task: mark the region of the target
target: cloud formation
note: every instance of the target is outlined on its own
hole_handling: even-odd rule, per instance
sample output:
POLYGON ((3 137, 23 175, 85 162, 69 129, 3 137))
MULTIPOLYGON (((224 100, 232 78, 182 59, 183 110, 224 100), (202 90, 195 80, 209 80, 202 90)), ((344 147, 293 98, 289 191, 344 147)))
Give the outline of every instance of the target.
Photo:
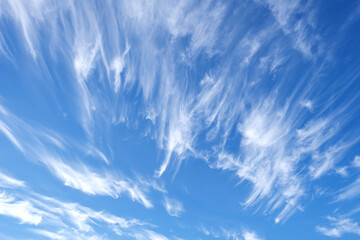
POLYGON ((315 229, 324 235, 331 237, 341 237, 345 234, 351 234, 360 235, 360 227, 358 223, 349 218, 343 217, 338 217, 340 218, 334 217, 329 217, 331 216, 327 217, 330 222, 330 227, 318 226, 315 229))
MULTIPOLYGON (((76 152, 83 149, 71 149, 71 144, 67 143, 57 134, 49 130, 41 128, 35 129, 9 112, 4 107, 0 106, 2 111, 0 117, 0 130, 18 149, 27 158, 31 161, 42 164, 48 168, 53 174, 67 186, 74 188, 91 195, 108 195, 116 198, 121 194, 125 193, 133 200, 139 202, 148 208, 152 207, 152 203, 146 196, 143 188, 139 186, 136 182, 129 179, 117 177, 115 173, 107 172, 98 172, 89 168, 86 164, 80 161, 79 162, 66 160, 62 156, 68 155, 68 158, 74 159, 76 152)), ((91 147, 95 150, 97 158, 104 158, 104 156, 97 148, 91 147)), ((21 184, 16 181, 11 184, 21 184)), ((6 178, 8 182, 12 179, 6 178)))
POLYGON ((164 207, 169 215, 172 216, 178 217, 184 212, 184 208, 182 203, 179 201, 175 199, 172 199, 165 197, 163 204, 164 204, 164 207))
MULTIPOLYGON (((18 219, 21 224, 26 224, 34 226, 29 230, 36 234, 52 239, 108 239, 105 229, 109 228, 116 236, 134 237, 137 239, 167 239, 166 237, 149 229, 152 225, 137 219, 128 219, 116 216, 103 211, 96 211, 92 209, 73 202, 64 202, 57 199, 39 194, 28 189, 22 193, 20 193, 14 190, 10 191, 1 190, 0 197, 0 215, 4 215, 10 217, 18 219), (96 231, 101 225, 101 232, 96 231)), ((23 183, 20 187, 25 183, 16 179, 11 179, 11 182, 23 183)))
MULTIPOLYGON (((179 228, 183 227, 183 219, 191 215, 193 201, 173 200, 164 188, 170 186, 177 190, 189 188, 175 181, 184 181, 184 176, 176 177, 182 170, 196 173, 191 182, 196 187, 200 182, 197 165, 204 164, 209 175, 218 174, 234 181, 230 183, 233 189, 242 193, 229 200, 245 212, 269 217, 276 223, 283 223, 298 210, 302 211, 313 201, 326 199, 335 207, 360 195, 358 169, 360 165, 359 150, 359 65, 356 39, 349 34, 357 31, 359 5, 351 2, 339 12, 335 3, 324 8, 321 2, 293 0, 214 1, 210 0, 160 1, 155 0, 111 1, 3 0, 0 4, 0 55, 2 80, 0 80, 0 131, 3 137, 32 164, 43 166, 60 183, 92 199, 107 196, 118 198, 124 196, 131 202, 139 203, 150 211, 166 211, 179 228), (328 18, 330 8, 336 17, 328 18), (327 187, 324 183, 337 183, 327 187)), ((112 223, 123 221, 84 207, 80 204, 67 204, 41 198, 23 198, 3 192, 2 203, 5 208, 0 214, 19 219, 21 223, 40 225, 48 216, 57 214, 49 210, 45 215, 38 201, 59 207, 71 226, 64 229, 35 229, 33 233, 53 239, 82 238, 102 239, 108 236, 95 231, 94 223, 105 225, 121 237, 137 239, 171 239, 148 227, 124 233, 124 226, 112 223), (23 209, 23 215, 16 210, 23 209)), ((356 221, 346 218, 330 218, 330 227, 317 227, 319 232, 329 232, 329 236, 340 236, 357 227, 356 221)), ((0 170, 0 187, 6 190, 27 191, 29 185, 0 170)), ((253 231, 205 231, 208 236, 250 240, 260 239, 253 231)), ((227 195, 213 200, 218 204, 228 201, 227 195)))

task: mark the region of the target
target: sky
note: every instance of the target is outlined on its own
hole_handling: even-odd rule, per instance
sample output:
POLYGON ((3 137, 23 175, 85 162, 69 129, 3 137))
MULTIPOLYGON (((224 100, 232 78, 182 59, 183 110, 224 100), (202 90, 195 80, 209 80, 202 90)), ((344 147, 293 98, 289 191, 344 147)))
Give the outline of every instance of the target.
POLYGON ((360 2, 355 0, 193 0, 174 1, 140 0, 89 1, 67 0, 0 0, 0 239, 46 239, 61 240, 68 239, 203 240, 212 239, 235 240, 360 239, 360 2))

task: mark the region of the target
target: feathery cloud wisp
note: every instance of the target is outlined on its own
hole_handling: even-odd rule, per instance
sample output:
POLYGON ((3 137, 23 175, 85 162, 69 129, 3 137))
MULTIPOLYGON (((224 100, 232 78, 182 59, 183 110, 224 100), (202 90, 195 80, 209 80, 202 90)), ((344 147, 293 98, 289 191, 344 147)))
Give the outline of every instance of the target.
POLYGON ((327 217, 330 222, 330 227, 318 226, 315 229, 324 235, 331 237, 341 237, 345 234, 354 234, 360 236, 360 227, 358 223, 349 218, 339 217, 340 218, 334 217, 329 217, 331 216, 327 217))
POLYGON ((164 207, 169 215, 172 216, 179 217, 184 211, 183 204, 179 201, 175 199, 171 199, 166 197, 164 199, 163 205, 164 203, 164 207))

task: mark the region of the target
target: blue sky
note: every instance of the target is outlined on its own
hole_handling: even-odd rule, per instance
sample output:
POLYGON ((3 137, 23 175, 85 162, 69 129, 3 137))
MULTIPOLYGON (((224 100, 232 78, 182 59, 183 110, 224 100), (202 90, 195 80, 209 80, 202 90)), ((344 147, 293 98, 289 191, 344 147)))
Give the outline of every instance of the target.
POLYGON ((149 1, 1 0, 0 5, 0 239, 121 239, 152 240, 211 239, 239 240, 360 239, 360 123, 360 5, 358 1, 249 0, 239 1, 149 1))

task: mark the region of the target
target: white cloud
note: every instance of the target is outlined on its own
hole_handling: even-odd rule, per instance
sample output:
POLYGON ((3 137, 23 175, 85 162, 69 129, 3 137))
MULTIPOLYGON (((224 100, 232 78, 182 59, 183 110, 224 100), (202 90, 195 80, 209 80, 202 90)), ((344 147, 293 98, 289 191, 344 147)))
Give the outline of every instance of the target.
POLYGON ((319 53, 319 50, 315 51, 312 49, 315 45, 320 43, 319 38, 315 31, 316 25, 312 17, 314 9, 311 9, 311 3, 305 6, 298 0, 296 0, 289 2, 285 0, 268 0, 262 1, 260 0, 256 2, 263 3, 267 5, 282 31, 290 38, 293 43, 294 48, 303 54, 303 56, 307 58, 311 58, 319 53), (298 17, 298 13, 302 13, 302 17, 298 17), (303 11, 305 7, 307 11, 303 11))
POLYGON ((76 166, 74 165, 72 166, 63 162, 61 159, 57 159, 53 156, 43 154, 41 157, 44 163, 50 170, 53 174, 63 181, 65 185, 82 191, 83 192, 92 195, 109 195, 115 198, 120 194, 124 192, 128 194, 132 199, 141 203, 148 208, 152 207, 152 204, 147 198, 143 192, 136 184, 129 181, 116 179, 116 177, 110 174, 102 174, 91 170, 83 164, 76 166))
MULTIPOLYGON (((339 141, 332 145, 331 141, 340 132, 340 127, 335 120, 335 116, 309 121, 301 127, 297 127, 298 121, 291 112, 295 110, 286 104, 282 109, 276 106, 273 99, 267 98, 259 104, 252 107, 250 111, 245 111, 244 116, 236 128, 242 137, 238 155, 221 150, 218 154, 216 161, 212 162, 210 166, 224 170, 234 171, 239 178, 249 181, 254 185, 252 191, 245 202, 245 206, 253 205, 263 199, 267 199, 265 212, 279 210, 275 219, 276 223, 285 220, 297 209, 302 209, 299 201, 305 193, 303 177, 297 172, 304 158, 310 155, 309 174, 313 179, 319 178, 332 169, 336 170, 340 173, 345 174, 346 168, 342 169, 336 168, 336 165, 357 140, 352 139, 339 141)), ((295 111, 302 111, 299 106, 295 111)))
POLYGON ((102 240, 109 239, 103 235, 99 235, 90 233, 90 234, 77 231, 73 229, 62 229, 55 232, 53 232, 46 230, 37 229, 33 229, 32 232, 45 237, 52 240, 65 240, 69 239, 80 240, 84 239, 95 240, 102 240))
MULTIPOLYGON (((79 78, 81 78, 81 81, 85 81, 93 68, 94 68, 94 61, 97 53, 99 49, 99 39, 96 39, 94 43, 88 41, 83 39, 79 39, 77 43, 76 43, 74 47, 75 49, 74 63, 74 67, 79 78)), ((83 88, 85 88, 85 85, 82 85, 83 88)))
MULTIPOLYGON (((69 68, 73 78, 61 80, 60 85, 75 92, 69 102, 70 111, 75 112, 87 135, 90 142, 103 141, 112 124, 121 122, 129 126, 135 126, 144 118, 151 119, 152 125, 148 134, 164 152, 162 162, 155 174, 160 178, 173 164, 178 168, 183 160, 190 156, 205 160, 211 167, 234 172, 241 181, 245 180, 251 183, 252 189, 245 203, 246 207, 264 200, 265 212, 276 212, 275 222, 284 220, 300 207, 300 199, 305 193, 304 181, 319 179, 334 168, 344 175, 346 170, 336 167, 353 142, 339 135, 346 117, 339 113, 341 104, 332 104, 336 96, 329 99, 322 110, 317 104, 318 111, 309 121, 306 108, 312 111, 314 103, 320 103, 319 98, 328 92, 317 85, 317 80, 312 70, 302 69, 303 78, 291 78, 288 73, 296 71, 297 61, 292 61, 287 42, 291 39, 293 46, 308 58, 315 57, 320 40, 314 30, 317 24, 309 17, 316 10, 310 10, 312 3, 300 7, 301 1, 268 0, 255 3, 264 3, 274 17, 274 23, 259 24, 256 28, 250 27, 253 16, 247 13, 247 7, 260 7, 249 3, 235 10, 223 3, 187 1, 176 2, 138 1, 118 1, 102 3, 101 8, 95 2, 65 1, 30 1, 9 1, 2 5, 0 17, 7 11, 22 33, 25 45, 34 58, 39 59, 42 55, 38 42, 39 33, 51 42, 48 44, 51 57, 57 60, 64 59, 64 66, 69 68), (217 63, 207 69, 197 66, 197 59, 217 63), (329 105, 335 106, 332 113, 326 114, 329 105), (280 65, 284 70, 281 74, 276 74, 280 65), (237 25, 231 24, 236 14, 237 25), (335 144, 331 141, 336 137, 340 140, 335 144), (131 39, 131 52, 128 43, 131 39), (230 144, 233 151, 228 151, 230 144)), ((61 139, 55 134, 30 126, 14 116, 5 112, 0 105, 0 130, 28 159, 47 166, 53 174, 66 185, 92 195, 96 194, 116 197, 122 193, 149 208, 152 204, 145 194, 150 185, 122 177, 111 171, 90 168, 80 160, 78 147, 61 139)), ((109 159, 99 150, 91 147, 88 154, 109 164, 109 159)), ((353 196, 358 191, 355 187, 342 191, 343 196, 353 196)), ((314 62, 315 69, 320 66, 314 62)), ((322 72, 322 66, 317 71, 322 72)))
POLYGON ((339 195, 335 198, 338 200, 343 200, 350 199, 356 197, 360 195, 360 178, 359 176, 354 182, 342 189, 341 188, 339 195))
POLYGON ((338 133, 341 130, 339 124, 331 119, 320 119, 316 120, 310 121, 302 128, 297 130, 297 134, 299 146, 299 154, 311 154, 313 161, 309 166, 309 170, 312 177, 316 179, 322 176, 335 166, 342 158, 348 149, 355 143, 354 140, 348 141, 339 141, 332 145, 328 144, 338 133), (327 146, 323 151, 319 151, 320 146, 327 146))
MULTIPOLYGON (((47 212, 44 216, 45 221, 49 224, 53 222, 52 220, 55 220, 61 223, 62 221, 65 225, 70 223, 75 226, 78 231, 83 232, 94 232, 93 225, 108 225, 109 228, 115 230, 119 228, 122 229, 128 229, 133 227, 140 226, 146 224, 136 219, 127 219, 110 214, 105 212, 95 211, 92 209, 88 208, 76 203, 72 203, 62 202, 58 200, 41 195, 37 195, 37 199, 32 199, 32 201, 47 212)), ((61 227, 64 224, 57 224, 61 227)))
POLYGON ((287 2, 283 0, 266 0, 267 4, 268 4, 274 16, 281 26, 285 27, 287 25, 289 21, 291 16, 299 5, 299 0, 295 0, 290 2, 287 2))
POLYGON ((21 146, 17 139, 16 139, 11 131, 7 125, 5 125, 1 120, 0 122, 0 130, 14 145, 21 151, 23 151, 21 146))
POLYGON ((91 71, 94 67, 94 60, 99 48, 99 44, 97 40, 93 46, 87 46, 93 43, 80 42, 78 47, 75 49, 76 54, 74 58, 74 67, 76 72, 77 78, 79 101, 78 103, 82 112, 81 118, 81 122, 86 132, 90 135, 92 131, 93 125, 92 121, 93 117, 92 111, 95 110, 95 106, 94 99, 92 98, 88 88, 86 84, 86 80, 91 71))
MULTIPOLYGON (((5 39, 2 33, 0 33, 0 56, 1 54, 7 58, 11 61, 12 61, 13 63, 14 59, 12 55, 11 52, 8 47, 6 43, 5 39)), ((1 17, 1 13, 0 11, 0 15, 1 17)))
POLYGON ((114 84, 114 92, 116 93, 118 92, 121 85, 121 78, 120 74, 122 73, 125 66, 125 57, 128 53, 130 49, 130 45, 129 47, 128 44, 124 52, 121 56, 115 57, 112 62, 110 68, 114 73, 114 81, 113 86, 114 84))
POLYGON ((21 194, 16 192, 11 195, 5 192, 1 192, 0 197, 0 214, 20 220, 20 224, 30 224, 34 226, 29 230, 35 233, 46 237, 50 239, 60 240, 65 239, 106 239, 107 234, 104 232, 112 231, 120 236, 133 237, 139 237, 135 239, 165 240, 167 238, 161 234, 149 229, 154 225, 135 219, 128 219, 111 214, 104 211, 97 211, 79 204, 71 202, 64 202, 57 199, 38 194, 34 192, 25 191, 21 194))
POLYGON ((352 164, 354 167, 358 167, 359 169, 360 165, 360 156, 355 156, 353 161, 352 164))
POLYGON ((335 172, 340 175, 344 177, 348 176, 348 172, 347 171, 348 167, 346 166, 345 166, 335 169, 335 172))
MULTIPOLYGON (((75 159, 77 149, 66 149, 62 139, 55 133, 51 134, 51 131, 45 131, 40 128, 36 130, 7 111, 4 112, 7 113, 0 116, 3 120, 8 122, 8 126, 0 120, 0 129, 5 135, 29 160, 43 164, 59 179, 64 182, 65 185, 91 195, 108 195, 116 198, 121 194, 125 193, 133 200, 139 202, 148 208, 152 207, 152 204, 145 194, 146 189, 142 188, 139 184, 132 180, 118 177, 112 173, 105 173, 93 170, 80 161, 73 161, 71 163, 63 158, 66 156, 70 159, 75 159)), ((104 155, 97 152, 100 158, 104 159, 104 155)), ((66 144, 68 145, 76 147, 76 144, 66 144)), ((92 147, 91 149, 96 149, 92 147)))
POLYGON ((251 113, 246 116, 242 124, 239 125, 238 130, 244 137, 241 143, 241 147, 243 152, 242 156, 237 163, 236 173, 240 178, 245 179, 253 183, 253 189, 245 204, 250 205, 262 198, 270 197, 268 208, 272 211, 285 205, 276 218, 277 222, 292 213, 293 209, 297 207, 297 200, 305 193, 301 184, 301 179, 297 176, 295 171, 298 160, 296 157, 292 156, 292 152, 288 150, 289 141, 288 140, 291 136, 291 128, 286 121, 282 110, 275 111, 271 105, 265 104, 264 105, 254 109, 251 113), (273 195, 273 191, 279 192, 273 195))
POLYGON ((123 70, 125 65, 124 60, 122 57, 118 57, 114 59, 111 64, 111 70, 115 71, 114 72, 114 91, 117 93, 119 90, 121 83, 121 78, 120 74, 121 74, 123 70))
POLYGON ((242 230, 241 232, 225 228, 222 227, 220 230, 216 231, 212 230, 213 229, 208 229, 204 227, 201 227, 200 230, 204 235, 213 237, 214 238, 218 239, 235 240, 263 240, 262 238, 258 237, 258 236, 255 232, 247 230, 247 229, 242 230))
POLYGON ((33 30, 34 26, 33 27, 34 22, 32 21, 32 17, 39 17, 38 13, 37 8, 41 3, 41 1, 38 1, 38 3, 30 1, 21 1, 15 0, 13 1, 7 1, 7 2, 9 9, 8 9, 13 18, 17 20, 17 22, 21 25, 21 29, 26 43, 31 54, 33 58, 37 58, 37 54, 35 49, 36 35, 36 31, 33 30), (34 15, 30 16, 32 12, 34 15))
POLYGON ((312 157, 314 161, 313 162, 309 167, 310 172, 313 178, 316 179, 320 177, 326 173, 331 169, 335 167, 337 161, 338 162, 342 158, 345 152, 352 144, 350 143, 341 143, 332 146, 327 149, 322 153, 314 153, 312 157))
POLYGON ((244 231, 243 234, 243 239, 246 240, 261 240, 263 239, 259 238, 255 232, 244 231))
POLYGON ((179 201, 175 199, 172 199, 165 197, 163 203, 166 210, 169 215, 172 216, 179 217, 184 211, 183 204, 179 201))
POLYGON ((146 230, 144 231, 138 231, 134 233, 131 235, 134 239, 139 240, 168 240, 168 238, 158 233, 154 232, 150 230, 146 230))
POLYGON ((0 172, 0 187, 5 188, 13 188, 24 187, 26 186, 25 182, 19 180, 11 177, 0 172))
POLYGON ((313 108, 313 102, 307 99, 308 100, 305 100, 299 103, 304 107, 305 107, 311 111, 313 111, 314 106, 313 108))
POLYGON ((31 202, 24 200, 26 201, 18 201, 13 197, 9 195, 5 192, 4 191, 0 193, 0 214, 19 219, 22 224, 24 223, 38 225, 42 220, 42 212, 33 206, 31 202))
POLYGON ((342 217, 336 218, 338 217, 330 217, 329 215, 328 219, 330 222, 330 227, 318 226, 315 229, 324 235, 331 237, 341 237, 345 234, 354 234, 360 236, 360 227, 358 223, 349 218, 342 217))
POLYGON ((194 140, 194 136, 192 134, 192 130, 193 124, 191 120, 191 114, 188 110, 188 106, 179 99, 179 97, 175 97, 167 104, 163 106, 167 108, 167 110, 163 112, 161 118, 164 119, 160 122, 159 131, 159 138, 160 146, 164 147, 166 151, 165 159, 160 167, 156 172, 156 176, 161 176, 165 171, 167 169, 171 159, 177 157, 181 161, 185 157, 187 153, 192 151, 192 144, 194 140))

